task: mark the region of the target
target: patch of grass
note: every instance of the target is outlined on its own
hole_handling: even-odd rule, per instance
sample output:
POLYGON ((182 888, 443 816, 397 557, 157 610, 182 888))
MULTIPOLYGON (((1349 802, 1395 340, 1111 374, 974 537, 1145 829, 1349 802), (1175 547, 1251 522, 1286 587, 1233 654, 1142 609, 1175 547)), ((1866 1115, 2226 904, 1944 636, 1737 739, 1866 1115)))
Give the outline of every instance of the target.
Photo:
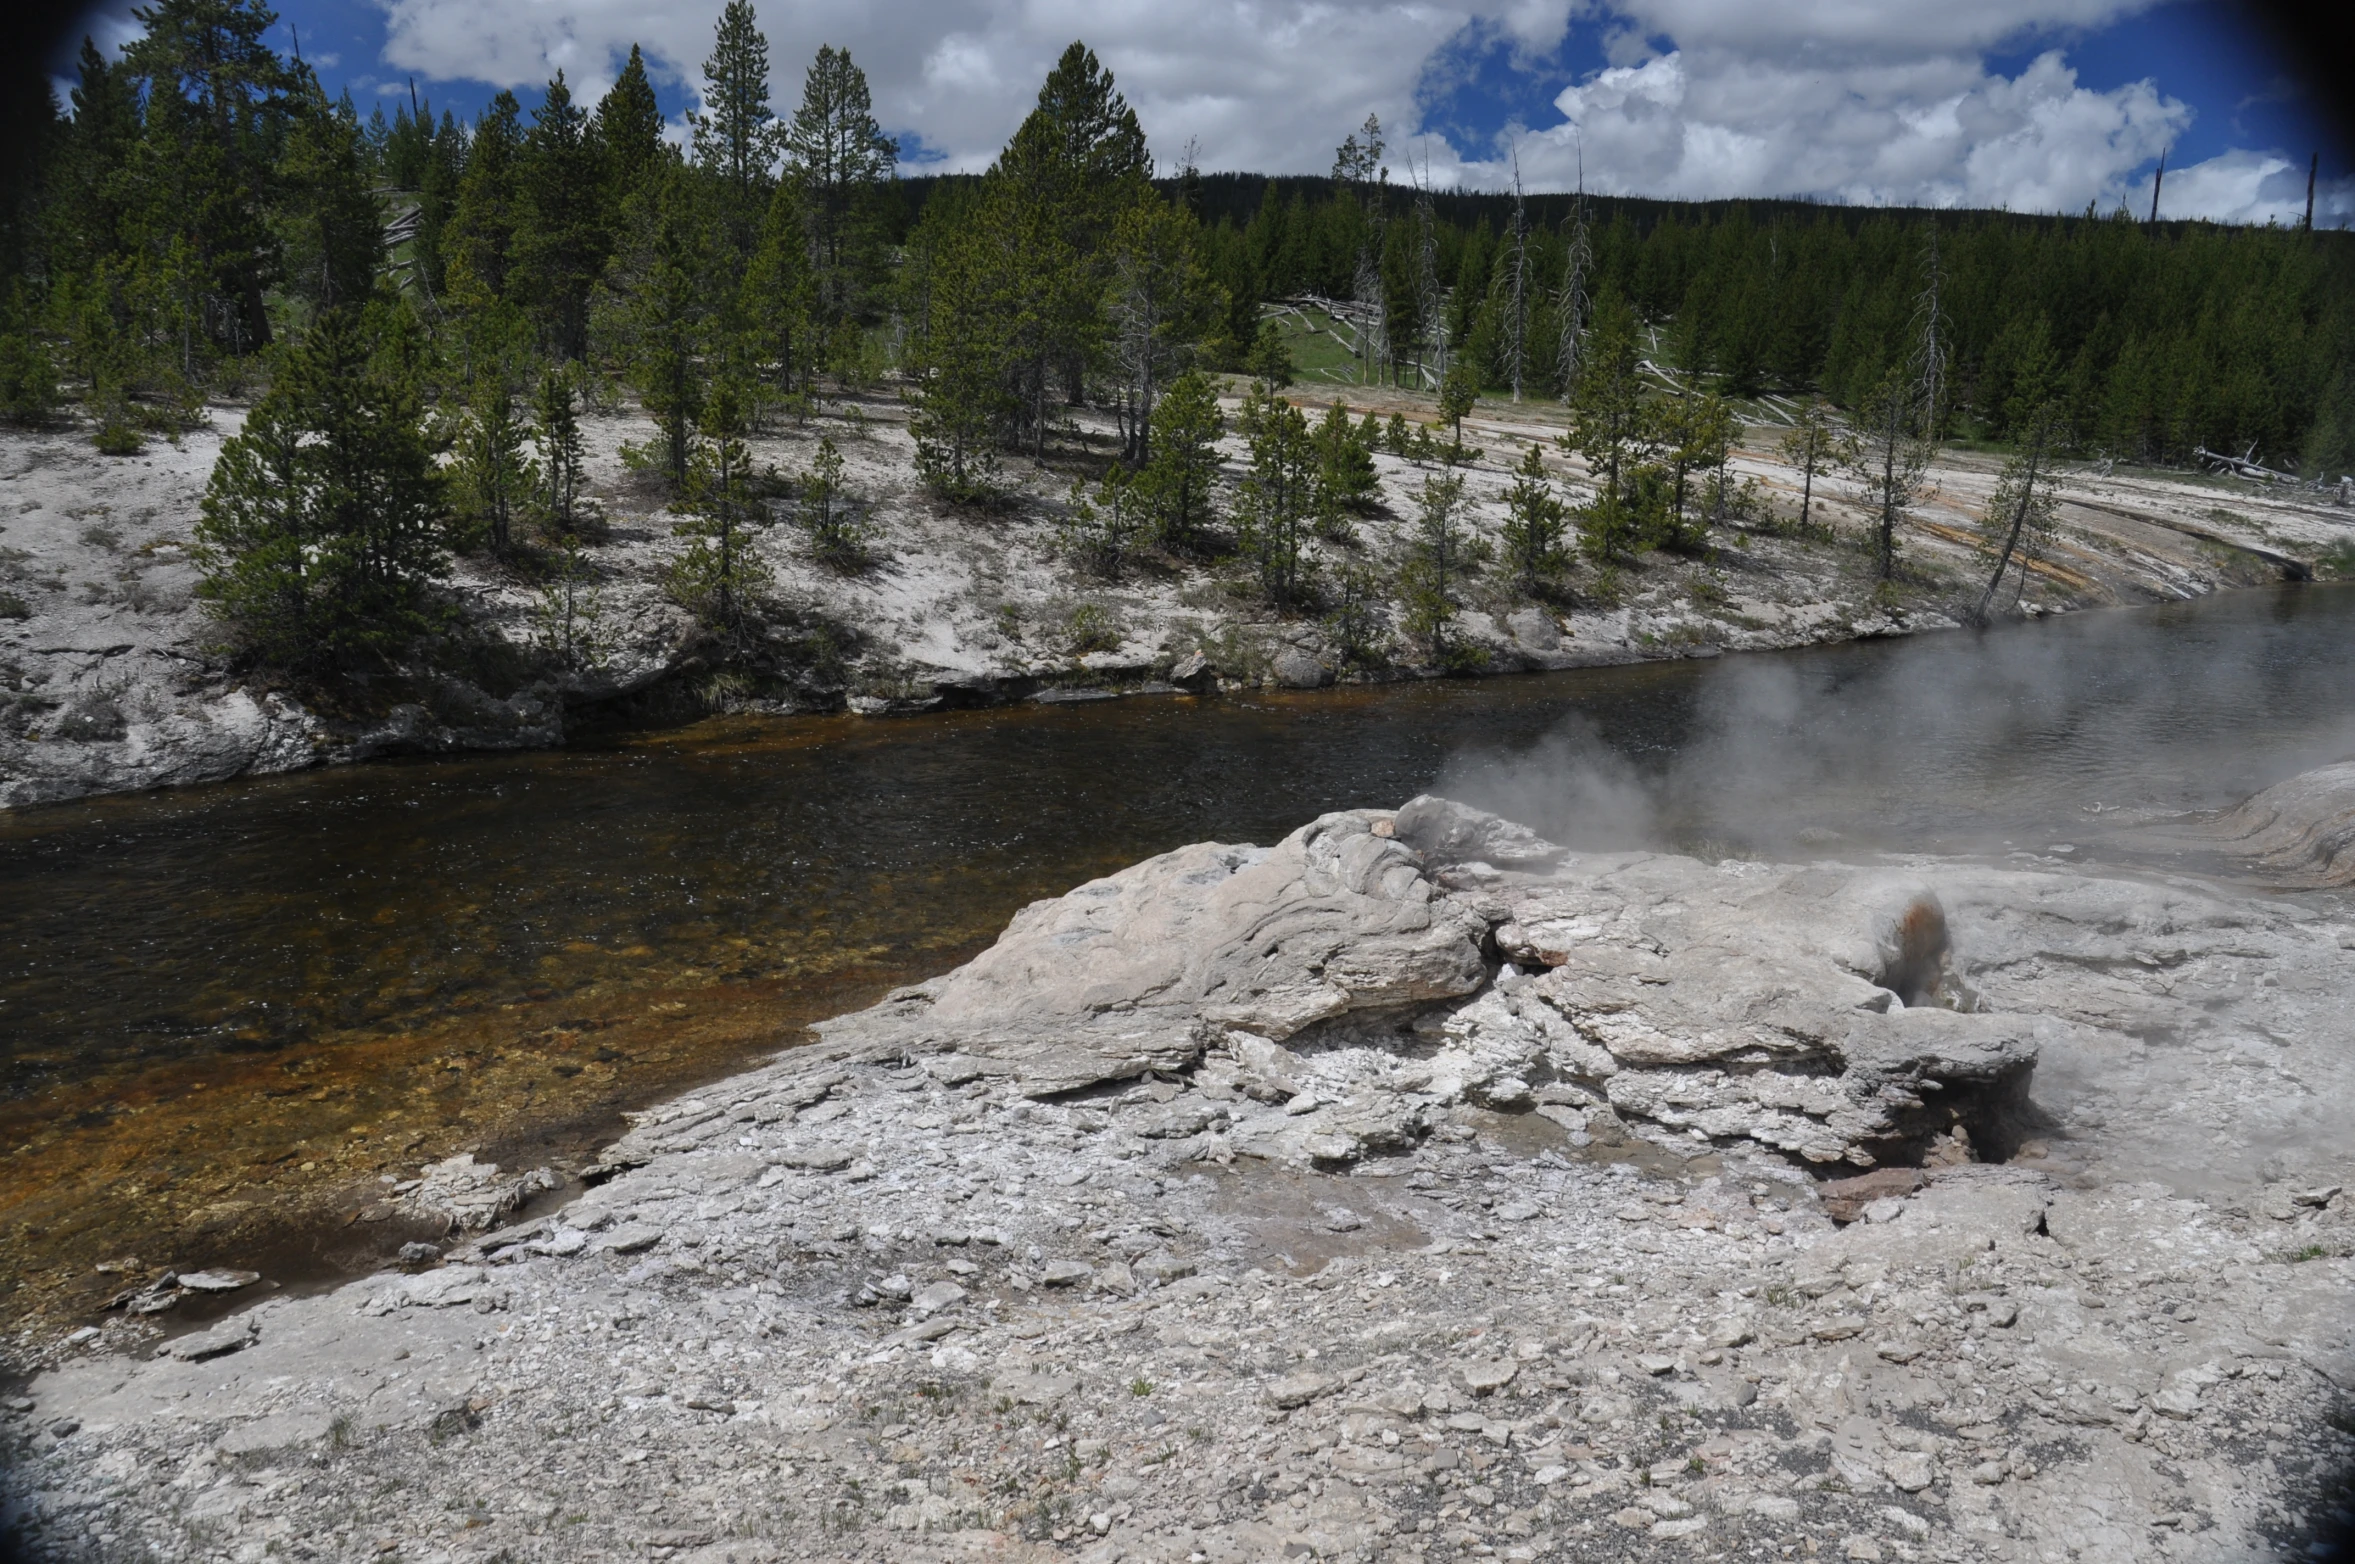
POLYGON ((1150 1396, 1154 1388, 1151 1382, 1144 1378, 1140 1377, 1135 1379, 1130 1383, 1129 1390, 1132 1396, 1142 1398, 1150 1396))
POLYGON ((1122 637, 1109 612, 1099 604, 1081 604, 1072 611, 1066 626, 1066 639, 1071 655, 1078 656, 1094 652, 1115 650, 1121 645, 1122 637))

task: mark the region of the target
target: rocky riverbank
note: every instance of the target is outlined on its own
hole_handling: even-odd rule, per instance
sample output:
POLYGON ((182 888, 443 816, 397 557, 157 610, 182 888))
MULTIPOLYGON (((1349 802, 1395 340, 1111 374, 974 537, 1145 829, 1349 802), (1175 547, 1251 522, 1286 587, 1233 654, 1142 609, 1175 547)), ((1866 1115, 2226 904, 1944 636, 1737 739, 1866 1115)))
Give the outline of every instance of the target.
POLYGON ((2355 1451, 2347 1107, 2355 1099, 2354 918, 2332 894, 2256 900, 2189 883, 2095 878, 2056 862, 1778 865, 1563 851, 1495 817, 1427 799, 1324 816, 1272 847, 1185 847, 1029 908, 974 962, 823 1027, 821 1042, 643 1115, 578 1201, 515 1223, 516 1176, 446 1163, 387 1196, 452 1227, 444 1251, 314 1297, 278 1296, 191 1331, 146 1303, 260 1289, 234 1276, 150 1278, 107 1323, 51 1343, 8 1420, 10 1517, 34 1557, 64 1559, 1171 1559, 2274 1559, 2306 1547, 2355 1451))
MULTIPOLYGON (((584 663, 559 669, 545 654, 544 569, 465 560, 449 584, 458 627, 440 663, 347 695, 336 710, 234 672, 194 595, 197 505, 222 440, 242 425, 241 409, 214 408, 208 426, 128 459, 100 455, 82 430, 0 434, 8 513, 0 516, 0 807, 410 753, 558 746, 587 720, 680 721, 717 711, 906 713, 948 706, 1417 676, 1412 649, 1393 640, 1391 661, 1351 662, 1315 616, 1278 616, 1259 603, 1240 569, 1149 557, 1110 581, 1086 574, 1058 552, 1057 529, 1072 481, 1097 474, 1104 459, 1080 449, 1049 464, 1011 463, 1006 504, 975 510, 942 506, 917 484, 903 408, 879 398, 849 402, 753 441, 755 460, 790 475, 807 468, 821 436, 836 440, 872 527, 863 565, 847 571, 816 557, 788 520, 757 542, 775 584, 748 645, 721 654, 662 591, 679 547, 663 498, 627 471, 621 447, 645 435, 644 419, 618 411, 588 417, 589 473, 601 520, 590 534, 584 663)), ((1656 557, 1606 577, 1584 566, 1559 600, 1523 599, 1495 571, 1475 586, 1457 635, 1500 673, 1793 646, 1954 626, 1978 591, 1971 530, 1993 487, 1995 459, 1947 452, 1905 539, 1907 570, 1892 590, 1877 583, 1857 542, 1861 525, 1829 482, 1817 485, 1813 515, 1845 532, 1796 531, 1797 477, 1770 456, 1773 428, 1751 430, 1733 468, 1762 485, 1760 514, 1722 529, 1708 560, 1656 557)), ((2181 598, 2239 584, 2333 572, 2355 531, 2355 516, 2311 494, 2181 475, 2086 472, 2066 480, 2063 536, 2021 600, 2024 613, 2181 598)), ((1476 530, 1497 533, 1510 469, 1528 443, 1560 434, 1558 410, 1490 405, 1465 425, 1485 454, 1466 474, 1476 530)), ((1319 566, 1393 571, 1404 555, 1421 468, 1383 454, 1379 510, 1356 524, 1354 541, 1313 543, 1319 566)), ((1375 389, 1359 408, 1432 418, 1428 403, 1375 389)), ((1569 497, 1583 494, 1582 470, 1555 455, 1569 497)), ((1230 435, 1230 473, 1246 453, 1230 435)))

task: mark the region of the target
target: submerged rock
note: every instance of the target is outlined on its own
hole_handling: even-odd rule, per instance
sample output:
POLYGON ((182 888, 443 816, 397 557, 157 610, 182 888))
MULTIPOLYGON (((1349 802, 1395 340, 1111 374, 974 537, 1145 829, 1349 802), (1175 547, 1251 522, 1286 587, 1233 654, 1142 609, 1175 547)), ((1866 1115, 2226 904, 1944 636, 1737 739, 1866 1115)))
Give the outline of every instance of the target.
POLYGON ((2355 884, 2355 758, 2301 773, 2257 794, 2213 820, 2199 825, 2149 828, 2123 835, 2130 846, 2226 855, 2242 859, 2264 880, 2285 889, 2322 889, 2355 884))

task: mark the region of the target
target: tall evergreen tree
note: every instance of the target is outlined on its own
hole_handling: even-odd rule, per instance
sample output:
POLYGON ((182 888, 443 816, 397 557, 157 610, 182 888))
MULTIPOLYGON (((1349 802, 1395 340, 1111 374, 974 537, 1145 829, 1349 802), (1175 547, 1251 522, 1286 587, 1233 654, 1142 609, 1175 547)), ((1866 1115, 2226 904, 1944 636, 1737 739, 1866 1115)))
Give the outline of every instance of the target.
POLYGON ((1206 553, 1206 532, 1216 519, 1216 487, 1220 464, 1217 443, 1224 431, 1224 421, 1211 380, 1199 371, 1189 371, 1173 381, 1153 412, 1152 457, 1141 478, 1152 513, 1156 538, 1162 547, 1182 556, 1206 553))
POLYGON ((1263 417, 1252 441, 1251 465, 1243 483, 1238 515, 1244 550, 1256 568, 1264 594, 1278 606, 1294 605, 1304 598, 1308 584, 1307 534, 1314 512, 1316 456, 1313 438, 1303 415, 1288 403, 1277 402, 1263 417))
POLYGON ((611 250, 610 232, 600 198, 604 184, 597 142, 591 134, 587 115, 575 104, 560 69, 522 143, 519 164, 520 210, 513 247, 514 289, 539 324, 543 343, 557 356, 576 361, 586 354, 591 293, 611 250))
POLYGON ((602 332, 623 367, 623 374, 658 427, 652 463, 682 493, 688 485, 693 434, 703 410, 706 377, 704 356, 711 343, 719 261, 713 225, 697 174, 672 159, 655 175, 648 199, 638 204, 638 218, 608 278, 608 294, 601 315, 602 332))
POLYGON ((1027 289, 1023 261, 1034 246, 1023 245, 1017 226, 1022 215, 1002 186, 986 184, 967 208, 929 214, 912 242, 905 280, 911 325, 906 363, 917 401, 911 421, 919 472, 932 489, 953 500, 971 500, 989 492, 994 477, 994 447, 1020 427, 1020 415, 1027 410, 1020 375, 1039 331, 1036 295, 1027 289))
POLYGON ((773 191, 757 247, 743 279, 736 313, 748 338, 748 354, 754 367, 782 396, 807 382, 818 361, 817 284, 810 261, 801 188, 797 181, 785 180, 773 191))
POLYGON ((828 324, 856 318, 864 310, 880 261, 874 207, 879 190, 896 166, 898 149, 874 119, 868 81, 847 50, 822 46, 806 73, 802 100, 782 135, 786 156, 801 186, 816 278, 816 305, 828 324))
POLYGON ((472 135, 445 244, 446 263, 450 271, 449 291, 456 297, 480 301, 508 299, 517 228, 523 216, 521 109, 511 91, 497 93, 478 120, 472 135))
POLYGON ((1571 425, 1563 444, 1583 458, 1597 492, 1581 512, 1580 527, 1586 550, 1600 561, 1629 559, 1644 542, 1649 528, 1643 478, 1655 448, 1644 402, 1638 325, 1633 308, 1621 299, 1607 297, 1600 303, 1571 400, 1571 425))
POLYGON ((593 132, 601 152, 601 166, 608 180, 607 203, 612 208, 644 188, 663 156, 663 120, 639 45, 633 43, 627 62, 595 111, 593 132))
POLYGON ((1123 437, 1123 459, 1138 466, 1150 458, 1151 417, 1162 385, 1172 376, 1188 345, 1199 338, 1208 323, 1208 303, 1197 243, 1198 226, 1190 211, 1148 193, 1118 214, 1109 237, 1112 264, 1109 298, 1111 358, 1117 385, 1115 406, 1123 437))
POLYGON ((1036 337, 1018 344, 1019 397, 1033 448, 1043 448, 1047 402, 1057 378, 1067 401, 1077 402, 1105 344, 1103 309, 1111 264, 1109 238, 1118 214, 1147 195, 1152 163, 1138 118, 1091 50, 1074 41, 1043 82, 1036 105, 1005 148, 992 172, 1011 208, 1004 214, 1011 232, 1027 246, 1026 268, 1038 293, 1036 337))
POLYGON ((724 235, 739 255, 748 254, 765 205, 778 141, 770 99, 768 44, 749 0, 728 0, 717 25, 713 54, 704 63, 703 110, 693 121, 694 158, 698 166, 713 174, 721 188, 721 219, 724 235))
POLYGON ((264 293, 277 279, 278 252, 267 227, 274 188, 274 152, 284 130, 291 73, 262 39, 278 17, 259 0, 159 0, 132 13, 145 32, 124 54, 124 67, 144 86, 146 155, 141 220, 150 233, 183 237, 219 306, 207 313, 220 321, 219 341, 233 355, 254 351, 272 340, 264 293))
POLYGON ((1564 546, 1567 509, 1550 485, 1539 445, 1532 443, 1515 471, 1514 483, 1506 495, 1507 517, 1502 527, 1505 561, 1524 592, 1534 594, 1543 590, 1562 573, 1568 562, 1564 546))
POLYGON ((431 590, 447 567, 442 482, 425 429, 418 343, 397 302, 381 294, 366 305, 331 308, 278 364, 271 388, 239 434, 226 442, 207 489, 197 531, 203 595, 250 656, 269 665, 322 675, 396 657, 437 622, 431 590))
POLYGON ((129 62, 113 65, 87 36, 77 59, 78 82, 70 91, 71 118, 57 139, 48 175, 41 243, 51 276, 92 276, 102 261, 117 254, 135 241, 123 228, 137 200, 135 160, 143 131, 139 83, 129 62))
POLYGON ((384 253, 384 212, 373 190, 363 153, 361 129, 347 103, 339 107, 328 103, 315 78, 304 70, 292 95, 291 123, 276 171, 280 189, 285 277, 288 288, 320 311, 361 304, 370 297, 384 253))

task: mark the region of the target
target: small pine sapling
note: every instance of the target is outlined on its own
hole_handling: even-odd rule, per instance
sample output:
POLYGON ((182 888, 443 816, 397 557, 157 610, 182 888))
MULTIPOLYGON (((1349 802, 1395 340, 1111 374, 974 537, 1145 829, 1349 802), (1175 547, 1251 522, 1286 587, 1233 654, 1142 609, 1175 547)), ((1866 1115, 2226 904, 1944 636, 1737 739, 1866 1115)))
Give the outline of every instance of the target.
POLYGON ((1502 530, 1506 562, 1523 591, 1534 595, 1546 589, 1567 568, 1568 556, 1565 546, 1567 509, 1550 485, 1539 445, 1532 443, 1515 471, 1515 481, 1506 496, 1508 515, 1502 530))
POLYGON ((797 516, 809 535, 814 555, 836 570, 854 570, 867 563, 866 545, 870 534, 863 502, 845 477, 843 460, 831 437, 821 437, 810 467, 799 483, 797 516))
POLYGON ((1456 598, 1463 581, 1480 567, 1486 551, 1467 524, 1462 475, 1427 475, 1418 496, 1418 513, 1400 585, 1407 634, 1425 645, 1430 666, 1448 671, 1467 671, 1486 661, 1479 649, 1454 642, 1449 633, 1460 608, 1456 598))
POLYGON ((1246 367, 1249 374, 1271 390, 1285 388, 1292 384, 1295 372, 1294 362, 1279 325, 1272 318, 1262 322, 1247 356, 1246 367))
POLYGON ((577 414, 575 385, 571 375, 559 366, 551 366, 543 373, 536 391, 534 439, 537 446, 541 501, 546 524, 557 536, 569 538, 575 534, 582 519, 581 491, 584 477, 584 444, 577 414))

